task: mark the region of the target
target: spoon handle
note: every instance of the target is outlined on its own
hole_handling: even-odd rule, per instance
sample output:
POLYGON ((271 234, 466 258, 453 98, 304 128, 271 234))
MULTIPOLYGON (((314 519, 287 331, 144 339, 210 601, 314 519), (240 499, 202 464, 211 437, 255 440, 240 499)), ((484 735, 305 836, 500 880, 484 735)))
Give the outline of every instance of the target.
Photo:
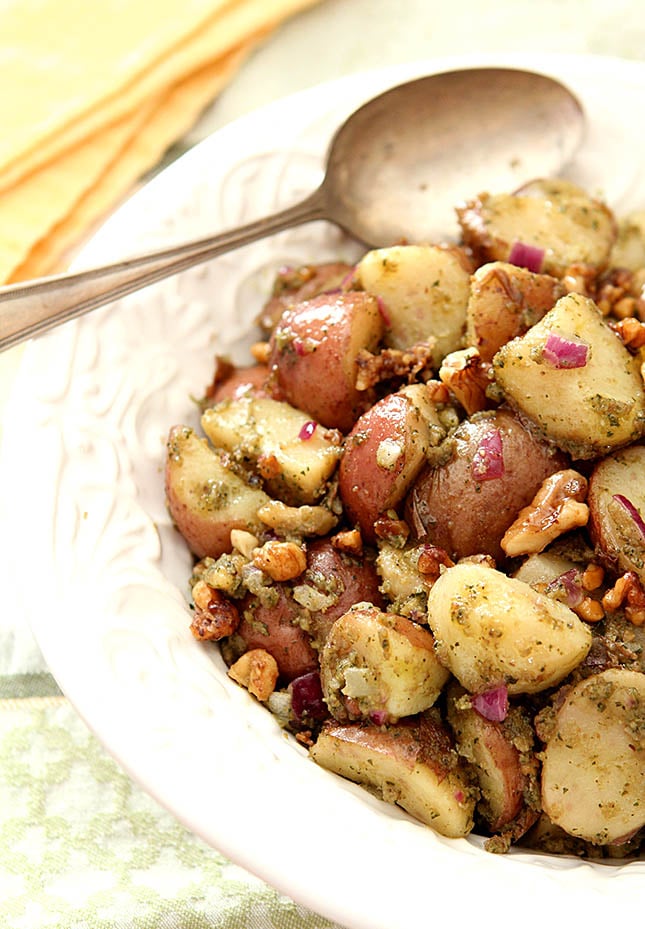
POLYGON ((226 232, 77 273, 57 275, 0 287, 0 351, 153 283, 215 257, 282 230, 325 217, 324 198, 321 187, 301 202, 269 216, 226 232))

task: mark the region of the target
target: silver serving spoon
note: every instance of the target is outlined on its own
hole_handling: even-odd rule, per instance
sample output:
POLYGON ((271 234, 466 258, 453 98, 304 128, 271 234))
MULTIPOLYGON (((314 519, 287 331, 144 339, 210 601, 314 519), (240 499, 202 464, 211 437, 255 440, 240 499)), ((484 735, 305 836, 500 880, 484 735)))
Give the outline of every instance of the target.
POLYGON ((0 288, 0 351, 161 279, 273 233, 314 220, 328 219, 368 246, 386 246, 402 239, 412 242, 445 240, 452 231, 455 204, 484 190, 506 192, 535 177, 553 175, 569 161, 582 139, 584 120, 581 105, 565 87, 544 75, 507 68, 479 68, 446 72, 407 82, 378 96, 355 111, 337 131, 328 150, 326 175, 320 187, 302 202, 237 229, 79 273, 58 275, 0 288))

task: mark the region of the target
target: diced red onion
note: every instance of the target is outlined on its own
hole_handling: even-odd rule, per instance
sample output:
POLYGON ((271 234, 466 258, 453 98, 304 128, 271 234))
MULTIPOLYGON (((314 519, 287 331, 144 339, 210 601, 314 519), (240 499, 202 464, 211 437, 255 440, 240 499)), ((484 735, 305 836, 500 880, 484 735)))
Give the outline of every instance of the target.
POLYGON ((354 282, 355 274, 356 276, 357 267, 353 266, 345 275, 340 282, 339 289, 341 291, 346 291, 350 289, 354 282))
POLYGON ((484 434, 473 457, 471 471, 473 478, 478 481, 490 480, 502 477, 505 472, 502 437, 498 429, 494 428, 484 434))
POLYGON ((624 508, 635 524, 644 540, 645 538, 645 523, 638 510, 632 502, 628 498, 621 494, 616 494, 611 498, 618 503, 624 508))
POLYGON ((388 716, 387 712, 384 710, 375 710, 370 713, 370 719, 375 725, 381 726, 385 724, 387 720, 388 716))
POLYGON ((292 342, 294 353, 300 357, 304 357, 307 353, 307 349, 305 344, 302 339, 295 337, 292 342))
POLYGON ((500 722, 504 720, 508 714, 508 692, 505 685, 500 685, 495 688, 476 695, 472 698, 472 706, 481 716, 491 721, 500 722))
POLYGON ((577 568, 573 568, 568 571, 560 575, 548 584, 546 590, 547 594, 558 589, 563 589, 566 596, 566 604, 570 607, 578 606, 583 600, 585 595, 582 586, 581 577, 581 573, 577 568))
POLYGON ((589 347, 585 342, 565 338, 554 332, 550 332, 545 343, 542 353, 543 358, 555 368, 578 368, 583 367, 587 364, 589 347))
POLYGON ((539 273, 542 267, 544 256, 544 249, 518 241, 513 244, 508 259, 509 263, 525 268, 532 272, 539 273))
POLYGON ((317 422, 310 420, 303 424, 299 432, 298 436, 300 440, 306 441, 312 438, 317 428, 317 422))
POLYGON ((313 671, 295 678, 288 687, 291 693, 292 709, 296 718, 300 723, 303 719, 324 720, 329 714, 323 696, 320 678, 318 671, 313 671))

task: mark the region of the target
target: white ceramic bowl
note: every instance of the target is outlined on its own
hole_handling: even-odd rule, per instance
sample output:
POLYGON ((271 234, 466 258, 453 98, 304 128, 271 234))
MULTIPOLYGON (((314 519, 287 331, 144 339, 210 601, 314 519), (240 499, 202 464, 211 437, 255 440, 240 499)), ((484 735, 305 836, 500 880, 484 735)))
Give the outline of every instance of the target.
MULTIPOLYGON (((515 851, 500 857, 484 853, 479 839, 446 840, 360 789, 318 768, 246 693, 228 680, 218 650, 198 644, 190 635, 186 594, 191 558, 165 512, 162 480, 164 445, 169 425, 198 419, 193 401, 208 381, 216 349, 242 359, 251 323, 279 264, 355 256, 360 252, 331 225, 317 223, 275 236, 137 294, 36 341, 27 348, 4 424, 5 440, 1 471, 9 552, 5 597, 28 617, 51 670, 87 722, 132 775, 193 830, 233 859, 302 903, 352 929, 391 929, 429 924, 439 912, 459 925, 564 924, 565 911, 579 916, 587 927, 638 917, 645 880, 645 862, 611 866, 515 851)), ((600 191, 618 212, 645 207, 644 128, 635 102, 645 94, 645 65, 608 59, 491 55, 430 61, 347 78, 279 102, 218 132, 162 173, 121 208, 94 239, 77 264, 85 266, 240 223, 295 201, 318 185, 326 144, 334 128, 355 106, 389 86, 418 75, 468 65, 522 66, 559 76, 580 96, 590 120, 585 146, 568 175, 592 191, 600 191)))

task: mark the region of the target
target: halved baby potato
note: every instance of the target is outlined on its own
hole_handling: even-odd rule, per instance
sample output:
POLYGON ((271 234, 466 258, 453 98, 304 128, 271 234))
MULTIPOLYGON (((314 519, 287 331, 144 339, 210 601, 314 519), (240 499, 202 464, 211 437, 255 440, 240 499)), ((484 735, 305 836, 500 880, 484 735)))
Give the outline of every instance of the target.
POLYGON ((645 432, 645 391, 637 357, 633 357, 606 323, 593 301, 579 294, 571 293, 561 298, 544 317, 523 335, 505 344, 493 358, 495 379, 509 403, 536 424, 545 436, 576 459, 599 457, 640 438, 645 432))
POLYGON ((387 395, 361 416, 347 438, 339 468, 339 489, 345 511, 350 522, 359 527, 365 540, 373 543, 375 539, 374 524, 379 515, 396 506, 403 498, 426 462, 426 454, 430 447, 438 444, 446 434, 434 405, 429 399, 425 385, 416 384, 387 395))
POLYGON ((566 292, 561 282, 550 275, 535 273, 507 262, 495 261, 481 266, 472 276, 470 294, 467 308, 466 345, 476 348, 484 362, 490 362, 496 353, 507 341, 522 334, 543 317, 566 292))
POLYGON ((567 693, 555 717, 543 754, 542 779, 542 805, 550 820, 570 834, 597 845, 620 844, 645 825, 645 674, 627 669, 613 668, 583 680, 567 693))
POLYGON ((500 685, 506 685, 509 694, 536 693, 560 683, 586 656, 591 646, 591 630, 565 604, 541 594, 528 585, 482 564, 463 562, 445 570, 431 588, 428 597, 428 623, 435 637, 435 646, 439 658, 469 693, 482 693, 500 685))
POLYGON ((385 613, 368 603, 359 603, 338 619, 332 627, 320 657, 322 686, 326 702, 333 716, 339 720, 370 718, 380 723, 397 721, 402 717, 414 715, 433 706, 450 675, 436 657, 433 638, 429 631, 406 618, 392 613, 385 613))
POLYGON ((463 253, 457 249, 431 245, 400 245, 369 251, 357 265, 356 276, 364 290, 376 295, 383 301, 387 323, 384 339, 387 345, 403 350, 417 343, 432 340, 436 341, 432 357, 437 365, 445 354, 460 348, 466 320, 466 307, 469 293, 470 267, 463 253))
POLYGON ((230 536, 233 528, 261 534, 265 528, 257 515, 259 508, 268 503, 270 498, 262 490, 250 486, 223 464, 216 452, 189 427, 177 426, 172 429, 168 438, 165 477, 165 489, 168 509, 176 525, 192 552, 198 557, 210 556, 215 558, 232 548, 230 536))
POLYGON ((645 445, 633 445, 613 453, 597 463, 591 475, 587 500, 590 511, 590 528, 593 540, 603 561, 619 573, 633 571, 645 583, 645 445))
POLYGON ((383 799, 399 805, 414 817, 443 835, 456 838, 466 836, 473 827, 474 796, 468 777, 461 765, 445 727, 433 717, 424 715, 413 720, 406 720, 384 729, 367 724, 329 722, 325 723, 315 745, 311 748, 311 757, 323 767, 357 783, 368 785, 380 793, 383 799))
POLYGON ((604 203, 591 197, 571 183, 557 179, 534 181, 516 193, 491 195, 486 192, 457 210, 464 240, 484 261, 509 261, 515 243, 540 249, 544 252, 540 271, 560 278, 571 265, 585 265, 599 272, 606 267, 616 235, 616 224, 613 215, 604 203))
POLYGON ((290 505, 298 506, 315 503, 325 491, 327 482, 335 470, 341 453, 339 437, 311 420, 307 414, 287 403, 264 397, 244 396, 237 399, 225 400, 205 411, 201 420, 202 427, 215 447, 225 450, 244 463, 250 461, 263 477, 266 489, 274 497, 290 505))

